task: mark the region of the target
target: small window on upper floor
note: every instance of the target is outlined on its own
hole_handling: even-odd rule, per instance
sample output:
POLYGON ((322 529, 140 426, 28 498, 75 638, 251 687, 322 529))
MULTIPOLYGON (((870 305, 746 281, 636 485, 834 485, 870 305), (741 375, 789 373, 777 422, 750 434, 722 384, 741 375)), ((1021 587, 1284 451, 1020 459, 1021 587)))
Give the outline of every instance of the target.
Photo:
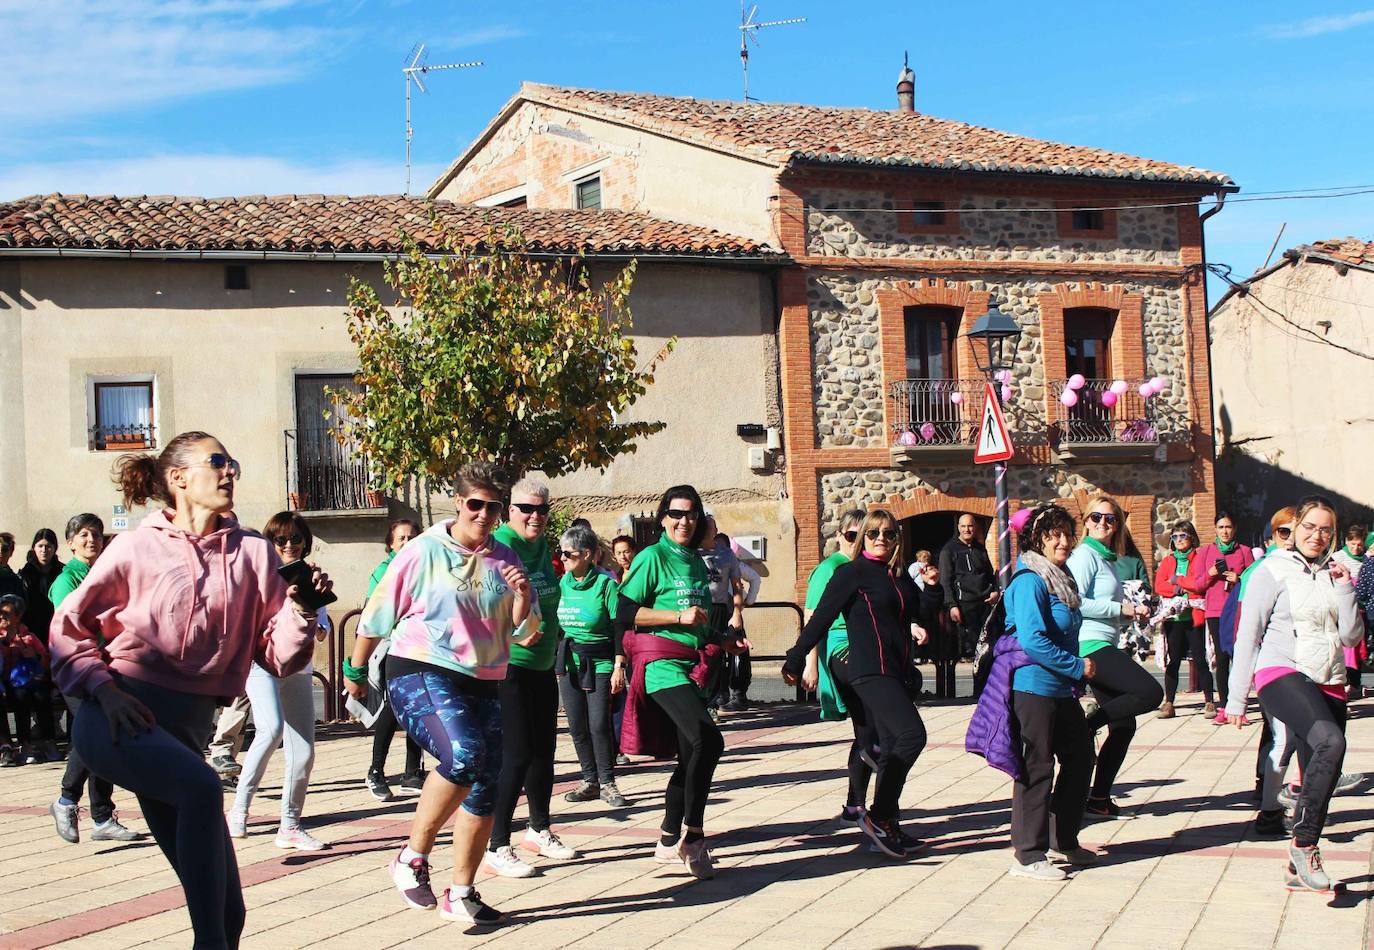
POLYGON ((1072 226, 1075 231, 1104 231, 1106 227, 1105 213, 1101 210, 1083 209, 1074 209, 1072 213, 1072 226))
POLYGON ((601 180, 599 175, 575 183, 575 206, 579 209, 598 209, 602 207, 601 198, 601 180))
POLYGON ((899 199, 899 209, 897 213, 898 232, 912 234, 958 234, 960 230, 960 216, 957 209, 951 209, 948 201, 921 196, 907 196, 899 199))
POLYGON ((91 380, 88 400, 89 418, 89 448, 98 451, 118 451, 156 447, 154 381, 153 377, 137 378, 123 377, 118 379, 91 380))
POLYGON ((913 211, 913 223, 922 226, 944 226, 947 222, 947 213, 944 209, 944 202, 926 202, 924 208, 913 211))
POLYGON ((523 195, 497 204, 495 207, 514 209, 523 209, 528 208, 528 197, 523 195))
POLYGON ((1057 217, 1058 232, 1061 237, 1109 240, 1117 237, 1117 224, 1116 211, 1110 208, 1097 208, 1095 204, 1111 204, 1114 200, 1109 198, 1085 201, 1088 207, 1075 206, 1071 201, 1059 201, 1057 217))
POLYGON ((241 264, 231 264, 225 266, 225 290, 249 290, 248 266, 241 264))

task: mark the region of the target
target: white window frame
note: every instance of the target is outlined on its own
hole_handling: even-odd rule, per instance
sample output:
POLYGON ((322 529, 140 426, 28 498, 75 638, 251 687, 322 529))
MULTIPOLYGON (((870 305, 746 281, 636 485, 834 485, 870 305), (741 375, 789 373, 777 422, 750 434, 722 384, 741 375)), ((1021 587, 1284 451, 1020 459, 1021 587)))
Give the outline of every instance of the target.
POLYGON ((480 198, 473 203, 479 207, 496 207, 521 198, 528 200, 528 187, 524 184, 480 198))
POLYGON ((152 411, 154 422, 150 448, 158 448, 161 443, 161 421, 163 414, 161 410, 159 382, 156 373, 134 373, 130 374, 110 374, 86 375, 86 420, 85 431, 87 435, 88 450, 92 452, 105 452, 111 450, 94 448, 94 440, 91 434, 97 423, 96 408, 96 384, 151 383, 152 391, 152 411))
POLYGON ((598 204, 594 210, 604 209, 604 188, 601 175, 599 171, 594 174, 586 176, 572 183, 572 199, 571 204, 573 209, 580 209, 578 191, 583 185, 593 181, 597 182, 598 188, 598 204))

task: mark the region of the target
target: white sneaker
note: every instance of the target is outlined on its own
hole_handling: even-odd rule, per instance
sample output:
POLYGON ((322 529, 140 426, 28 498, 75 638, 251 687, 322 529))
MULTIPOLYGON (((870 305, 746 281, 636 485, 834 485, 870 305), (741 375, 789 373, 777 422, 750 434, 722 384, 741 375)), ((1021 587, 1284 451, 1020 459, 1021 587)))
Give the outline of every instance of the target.
POLYGON ((247 815, 236 811, 231 810, 226 816, 226 820, 229 834, 231 838, 240 839, 245 838, 247 834, 246 826, 247 824, 247 815))
POLYGON ((680 863, 684 860, 683 853, 683 843, 680 837, 678 842, 671 846, 665 846, 659 841, 655 842, 654 859, 656 863, 664 865, 674 865, 680 863))
POLYGON ((492 851, 487 851, 484 856, 484 861, 488 871, 497 875, 514 878, 526 878, 534 876, 536 870, 520 858, 510 846, 504 846, 492 851))
POLYGON ((704 838, 682 845, 683 863, 689 874, 698 879, 705 880, 714 878, 714 869, 712 859, 704 838))
POLYGON ((1067 877, 1065 872, 1044 859, 1028 864, 1022 864, 1013 857, 1009 870, 1011 876, 1046 882, 1063 882, 1067 877))
POLYGON ((316 851, 327 849, 327 845, 299 827, 280 829, 274 841, 276 847, 287 850, 316 851))
POLYGON ((1364 773, 1343 773, 1338 776, 1334 789, 1334 794, 1344 794, 1352 791, 1363 783, 1364 779, 1364 773))
POLYGON ((526 850, 556 860, 571 860, 578 857, 578 852, 564 844, 558 836, 549 829, 538 832, 527 828, 521 847, 526 850))

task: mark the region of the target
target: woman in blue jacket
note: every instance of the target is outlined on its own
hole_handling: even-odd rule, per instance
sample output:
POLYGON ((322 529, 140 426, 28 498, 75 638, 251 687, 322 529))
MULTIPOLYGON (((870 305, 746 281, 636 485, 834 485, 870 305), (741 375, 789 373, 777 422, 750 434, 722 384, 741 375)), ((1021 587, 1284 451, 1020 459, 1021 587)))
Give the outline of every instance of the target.
POLYGON ((1116 500, 1102 494, 1093 500, 1086 517, 1084 540, 1072 551, 1067 564, 1081 596, 1082 627, 1079 636, 1081 656, 1094 659, 1098 672, 1090 687, 1098 707, 1087 715, 1087 725, 1093 734, 1106 725, 1109 733, 1098 752, 1096 770, 1086 807, 1087 814, 1099 818, 1121 818, 1120 808, 1111 799, 1111 789, 1126 756, 1136 728, 1136 717, 1158 709, 1163 700, 1163 688, 1133 656, 1118 646, 1123 627, 1137 617, 1149 617, 1149 607, 1124 602, 1123 588, 1114 564, 1125 549, 1124 514, 1116 500))
POLYGON ((1075 684, 1096 674, 1093 658, 1079 658, 1080 597, 1065 565, 1074 546, 1075 524, 1068 512, 1053 503, 1035 507, 1021 530, 1018 574, 1006 591, 1007 624, 1032 662, 1015 670, 1012 682, 1012 712, 1019 727, 1025 774, 1013 786, 1011 833, 1014 855, 1009 874, 1049 882, 1064 880, 1065 872, 1049 862, 1047 852, 1052 850, 1074 867, 1094 864, 1096 853, 1078 844, 1092 764, 1092 737, 1073 691, 1075 684), (1054 779, 1054 759, 1061 764, 1057 783, 1054 779), (1051 813, 1054 817, 1055 841, 1051 841, 1051 813))

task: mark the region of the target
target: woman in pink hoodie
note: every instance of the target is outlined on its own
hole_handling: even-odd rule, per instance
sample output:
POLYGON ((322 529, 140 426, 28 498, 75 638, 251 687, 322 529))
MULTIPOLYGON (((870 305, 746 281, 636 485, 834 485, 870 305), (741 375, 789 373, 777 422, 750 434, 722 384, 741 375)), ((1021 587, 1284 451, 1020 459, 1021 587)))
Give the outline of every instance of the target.
MULTIPOLYGON (((181 879, 198 949, 236 947, 246 918, 234 850, 224 822, 222 783, 202 757, 217 708, 241 693, 253 662, 282 677, 300 669, 310 660, 316 629, 315 613, 301 606, 276 572, 280 562, 270 543, 256 532, 241 528, 231 513, 240 466, 219 441, 204 432, 186 432, 171 440, 159 455, 125 455, 115 465, 126 506, 158 501, 167 506, 150 514, 135 531, 116 537, 81 586, 58 607, 50 632, 53 674, 62 692, 85 698, 72 728, 72 742, 93 773, 135 793, 151 831, 181 879)), ((326 575, 317 571, 312 579, 319 592, 333 587, 326 575)))

